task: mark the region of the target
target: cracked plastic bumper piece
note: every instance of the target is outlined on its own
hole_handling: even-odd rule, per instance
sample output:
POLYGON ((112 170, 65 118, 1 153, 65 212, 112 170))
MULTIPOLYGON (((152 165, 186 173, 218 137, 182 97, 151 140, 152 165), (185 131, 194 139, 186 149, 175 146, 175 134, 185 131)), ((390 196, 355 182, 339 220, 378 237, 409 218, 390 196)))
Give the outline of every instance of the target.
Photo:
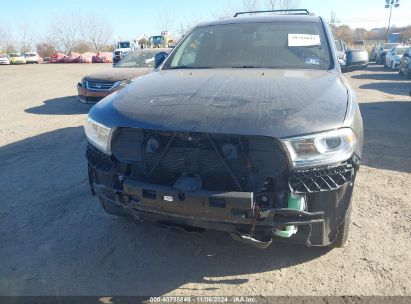
POLYGON ((341 187, 346 183, 352 181, 355 171, 353 164, 350 162, 345 162, 338 165, 306 169, 291 171, 289 181, 290 187, 294 193, 309 193, 326 191, 335 190, 341 187))

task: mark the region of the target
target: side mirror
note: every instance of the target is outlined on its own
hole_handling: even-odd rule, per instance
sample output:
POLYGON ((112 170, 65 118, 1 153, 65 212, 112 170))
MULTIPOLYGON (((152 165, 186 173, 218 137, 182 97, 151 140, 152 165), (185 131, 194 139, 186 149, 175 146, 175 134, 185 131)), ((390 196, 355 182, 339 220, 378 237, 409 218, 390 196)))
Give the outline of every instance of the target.
POLYGON ((169 55, 165 52, 160 52, 156 54, 155 57, 154 62, 155 60, 155 69, 157 69, 164 61, 167 57, 169 55))
POLYGON ((337 58, 340 59, 345 60, 346 55, 345 52, 341 51, 337 51, 337 58))
POLYGON ((358 49, 351 49, 346 51, 346 60, 345 65, 341 65, 342 72, 346 72, 351 71, 363 69, 367 68, 369 61, 368 57, 368 53, 366 50, 358 49))

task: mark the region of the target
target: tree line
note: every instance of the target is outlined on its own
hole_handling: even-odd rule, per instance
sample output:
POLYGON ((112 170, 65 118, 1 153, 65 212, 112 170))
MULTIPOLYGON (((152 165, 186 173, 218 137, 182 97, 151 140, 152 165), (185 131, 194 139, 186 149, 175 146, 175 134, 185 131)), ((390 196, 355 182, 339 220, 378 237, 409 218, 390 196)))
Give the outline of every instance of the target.
MULTIPOLYGON (((352 43, 358 41, 366 40, 381 41, 385 41, 387 37, 387 29, 386 27, 369 30, 362 28, 357 28, 353 29, 345 24, 338 26, 330 24, 330 26, 336 39, 341 39, 348 43, 352 43)), ((394 26, 390 28, 389 33, 399 33, 398 41, 405 43, 411 43, 411 25, 403 27, 398 27, 394 26)))
POLYGON ((98 15, 94 13, 84 14, 66 13, 53 16, 50 21, 47 28, 47 35, 42 37, 36 37, 36 30, 35 25, 28 20, 22 20, 15 25, 13 30, 7 24, 0 24, 0 53, 7 53, 16 52, 25 53, 31 51, 36 51, 42 57, 49 57, 52 53, 59 52, 67 53, 74 52, 82 53, 87 52, 112 51, 114 47, 113 44, 113 31, 112 26, 109 20, 103 16, 98 15))

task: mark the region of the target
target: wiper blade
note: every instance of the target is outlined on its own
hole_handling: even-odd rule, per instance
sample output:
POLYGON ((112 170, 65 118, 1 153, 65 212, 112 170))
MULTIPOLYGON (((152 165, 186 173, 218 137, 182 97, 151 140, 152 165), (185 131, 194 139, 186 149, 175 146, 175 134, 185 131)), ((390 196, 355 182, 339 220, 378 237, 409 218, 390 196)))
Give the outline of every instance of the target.
POLYGON ((275 66, 257 66, 246 65, 242 66, 238 66, 230 67, 236 69, 245 68, 262 69, 280 69, 283 67, 275 66))
POLYGON ((209 69, 212 67, 203 67, 199 66, 201 67, 193 66, 177 66, 175 67, 171 67, 168 69, 209 69))
POLYGON ((242 66, 235 66, 230 68, 264 68, 260 66, 258 66, 244 65, 242 66))

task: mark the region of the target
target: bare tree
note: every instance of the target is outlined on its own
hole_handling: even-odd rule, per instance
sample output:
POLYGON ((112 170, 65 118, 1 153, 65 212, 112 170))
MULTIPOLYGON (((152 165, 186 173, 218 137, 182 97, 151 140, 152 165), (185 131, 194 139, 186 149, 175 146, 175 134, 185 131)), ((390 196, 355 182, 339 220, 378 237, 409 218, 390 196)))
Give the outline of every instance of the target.
MULTIPOLYGON (((95 50, 95 47, 91 44, 88 42, 84 40, 77 40, 76 43, 73 48, 73 52, 80 53, 93 52, 93 50, 95 50)), ((101 51, 101 47, 102 49, 103 47, 102 45, 99 50, 96 50, 97 51, 101 51)))
POLYGON ((217 11, 213 13, 212 12, 212 17, 215 19, 230 17, 233 17, 234 14, 239 11, 238 7, 231 2, 229 3, 223 7, 222 7, 217 11))
POLYGON ((266 0, 266 6, 267 10, 274 10, 278 9, 279 10, 283 10, 292 9, 297 7, 297 1, 293 0, 266 0))
POLYGON ((190 18, 185 18, 187 19, 183 22, 180 22, 179 26, 176 32, 177 32, 178 36, 174 37, 178 39, 179 39, 183 37, 186 34, 194 27, 204 19, 200 16, 197 16, 191 15, 190 18))
POLYGON ((0 52, 3 52, 4 49, 6 44, 6 34, 7 32, 5 28, 1 25, 0 26, 0 52))
POLYGON ((245 11, 254 11, 259 10, 260 6, 259 5, 259 0, 242 0, 240 5, 238 0, 237 1, 231 2, 226 3, 226 5, 222 7, 217 11, 214 13, 212 13, 212 17, 218 19, 216 18, 220 18, 233 17, 236 12, 245 11))
POLYGON ((12 52, 16 52, 17 50, 15 46, 16 44, 13 37, 10 27, 8 24, 4 24, 0 23, 0 52, 8 53, 12 52))
POLYGON ((31 51, 33 47, 33 42, 35 38, 34 27, 27 19, 24 19, 20 21, 19 26, 19 45, 20 51, 21 53, 25 53, 31 51))
POLYGON ((181 22, 178 30, 177 31, 177 32, 179 36, 179 38, 182 38, 184 36, 191 30, 192 26, 191 24, 183 23, 181 22))
POLYGON ((334 34, 335 38, 337 39, 341 39, 346 42, 348 43, 352 42, 353 38, 353 32, 351 28, 347 25, 344 24, 337 27, 335 27, 334 34))
POLYGON ((244 10, 249 11, 257 11, 259 7, 258 0, 242 0, 242 2, 244 10))
POLYGON ((364 28, 355 28, 354 31, 354 38, 357 40, 362 40, 366 38, 367 30, 364 28))
POLYGON ((297 4, 296 5, 296 1, 292 0, 282 0, 278 1, 280 2, 280 8, 278 9, 291 9, 296 8, 297 4))
POLYGON ((277 0, 266 0, 266 9, 269 10, 273 10, 277 9, 278 0, 277 2, 277 0))
POLYGON ((173 16, 170 12, 164 11, 162 12, 160 12, 158 16, 158 27, 160 32, 163 31, 171 31, 174 25, 174 20, 173 16))
POLYGON ((44 58, 49 57, 54 53, 56 52, 56 44, 52 39, 46 38, 44 38, 40 40, 42 41, 36 44, 36 50, 40 57, 44 58))
POLYGON ((76 43, 79 38, 80 30, 80 22, 78 17, 73 13, 71 14, 65 14, 59 15, 54 17, 50 24, 50 31, 53 37, 58 44, 59 48, 66 53, 68 53, 72 51, 76 43))
POLYGON ((93 47, 95 51, 101 51, 105 47, 106 47, 109 41, 112 40, 113 32, 111 24, 107 18, 95 14, 91 14, 86 17, 82 18, 83 22, 81 22, 80 27, 82 36, 85 42, 89 43, 93 47))

